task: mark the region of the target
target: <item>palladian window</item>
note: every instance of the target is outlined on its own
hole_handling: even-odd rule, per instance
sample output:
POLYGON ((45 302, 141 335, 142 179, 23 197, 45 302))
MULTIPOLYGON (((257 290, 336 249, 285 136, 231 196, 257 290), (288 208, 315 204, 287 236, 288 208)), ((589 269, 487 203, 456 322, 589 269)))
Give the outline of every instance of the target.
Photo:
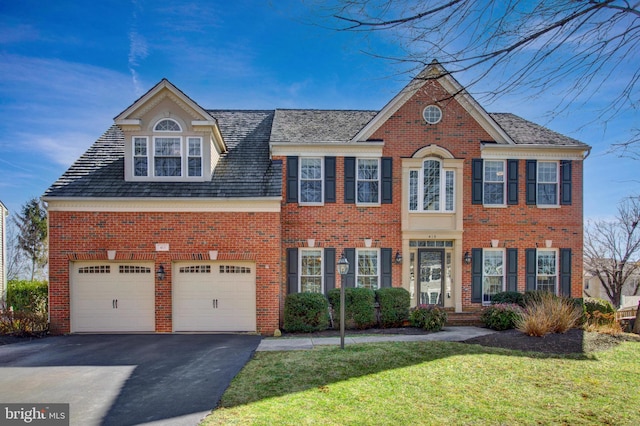
POLYGON ((454 204, 455 180, 455 171, 443 168, 441 160, 437 159, 426 159, 423 163, 422 169, 416 170, 409 171, 409 210, 416 212, 453 212, 455 208, 454 204))

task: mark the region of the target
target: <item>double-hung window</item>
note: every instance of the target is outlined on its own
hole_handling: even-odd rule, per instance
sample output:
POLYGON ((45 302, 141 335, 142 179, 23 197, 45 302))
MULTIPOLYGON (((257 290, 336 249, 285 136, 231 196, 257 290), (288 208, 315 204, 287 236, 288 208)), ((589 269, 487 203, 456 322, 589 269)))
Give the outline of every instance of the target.
POLYGON ((134 156, 133 160, 134 176, 148 176, 148 141, 147 137, 133 137, 133 150, 134 156))
POLYGON ((357 203, 362 204, 379 204, 380 199, 379 170, 379 159, 357 159, 357 203))
POLYGON ((409 210, 417 212, 453 212, 455 208, 454 202, 455 190, 455 174, 454 170, 444 169, 440 160, 436 159, 426 159, 421 169, 409 171, 409 210))
POLYGON ((379 261, 379 250, 375 249, 357 249, 357 254, 356 287, 361 288, 367 288, 375 290, 379 288, 379 274, 380 270, 379 261))
POLYGON ((483 182, 483 204, 488 205, 505 205, 505 161, 498 161, 486 160, 483 162, 484 168, 483 173, 484 177, 483 182))
POLYGON ((202 176, 202 139, 199 137, 187 137, 188 143, 188 177, 198 177, 202 176))
POLYGON ((300 249, 300 286, 299 291, 302 292, 323 293, 323 277, 322 273, 323 269, 323 249, 300 249))
POLYGON ((323 158, 306 158, 302 157, 300 160, 300 192, 300 203, 315 204, 322 204, 323 200, 323 158))
POLYGON ((556 287, 558 271, 557 264, 557 250, 548 250, 538 249, 536 252, 536 290, 547 291, 556 294, 556 287))
POLYGON ((482 271, 482 304, 489 305, 494 294, 504 291, 504 281, 505 265, 504 250, 500 249, 493 250, 489 249, 484 249, 482 255, 482 262, 483 266, 482 271))
POLYGON ((154 176, 170 176, 174 177, 178 176, 182 176, 182 170, 181 166, 182 160, 181 141, 181 137, 154 137, 154 176))
POLYGON ((537 205, 558 205, 558 162, 553 162, 537 161, 537 205))

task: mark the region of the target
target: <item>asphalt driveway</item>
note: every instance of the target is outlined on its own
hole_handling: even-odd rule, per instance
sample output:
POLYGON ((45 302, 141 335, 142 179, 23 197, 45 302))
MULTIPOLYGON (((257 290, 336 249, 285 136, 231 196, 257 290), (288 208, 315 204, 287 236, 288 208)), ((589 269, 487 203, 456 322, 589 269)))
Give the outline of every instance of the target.
POLYGON ((51 337, 22 343, 0 346, 0 403, 69 403, 71 425, 133 425, 147 423, 173 425, 194 425, 218 404, 220 398, 232 379, 250 358, 261 340, 261 336, 237 335, 172 334, 168 335, 76 335, 51 337))

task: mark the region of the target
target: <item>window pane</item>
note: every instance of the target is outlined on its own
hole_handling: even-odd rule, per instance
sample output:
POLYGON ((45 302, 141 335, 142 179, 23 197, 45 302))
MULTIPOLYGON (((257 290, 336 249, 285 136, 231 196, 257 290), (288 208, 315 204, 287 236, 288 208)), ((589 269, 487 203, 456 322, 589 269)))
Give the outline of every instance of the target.
POLYGON ((137 176, 147 176, 148 166, 148 161, 147 157, 136 157, 134 160, 134 175, 137 176))
POLYGON ((159 122, 157 124, 155 128, 156 131, 181 131, 180 127, 175 121, 166 119, 159 122))
POLYGON ((374 180, 378 180, 378 160, 374 159, 358 159, 358 179, 374 180))
POLYGON ((557 204, 557 199, 556 195, 557 189, 557 184, 538 184, 538 185, 537 204, 549 205, 553 205, 557 204))
POLYGON ((181 156, 180 145, 180 138, 155 138, 155 156, 181 156))
POLYGON ((504 204, 504 185, 501 183, 485 183, 483 192, 484 198, 484 204, 504 204))
POLYGON ((377 250, 358 250, 357 281, 355 286, 360 287, 375 289, 378 289, 378 254, 377 250))
POLYGON ((300 196, 301 202, 322 202, 322 182, 310 180, 311 181, 301 181, 300 186, 300 196))
POLYGON ((484 197, 483 204, 504 204, 504 189, 505 175, 504 171, 505 163, 502 161, 484 161, 484 186, 483 195, 484 197))
POLYGON ((134 138, 134 155, 137 156, 147 156, 147 142, 146 138, 134 138))
POLYGON ((377 181, 358 181, 358 197, 357 201, 360 203, 378 203, 379 186, 377 181))
POLYGON ((486 276, 503 276, 503 251, 489 251, 485 250, 483 253, 483 274, 486 276))
POLYGON ((181 157, 176 158, 172 157, 165 158, 161 157, 155 157, 155 176, 181 176, 181 157))
POLYGON ((320 159, 301 159, 301 179, 322 179, 322 164, 320 159))
POLYGON ((322 252, 319 250, 301 250, 301 257, 300 269, 301 281, 301 292, 311 292, 322 293, 322 252))
POLYGON ((418 208, 418 172, 419 171, 415 170, 410 171, 409 190, 409 211, 416 211, 418 208))
POLYGON ((200 138, 189 138, 188 143, 189 143, 188 150, 188 155, 191 156, 201 156, 201 142, 200 138))
POLYGON ((557 163, 553 162, 538 162, 538 182, 549 183, 557 183, 557 163))
POLYGON ((445 171, 445 182, 446 200, 445 211, 454 211, 454 171, 445 171))
POLYGON ((484 177, 485 181, 494 182, 504 182, 504 162, 500 161, 484 161, 484 172, 485 170, 484 177))
POLYGON ((440 210, 440 163, 435 160, 428 160, 424 162, 423 170, 424 176, 424 188, 423 209, 429 211, 440 210))
POLYGON ((188 172, 189 176, 202 176, 202 161, 200 157, 193 157, 188 159, 188 167, 189 165, 188 172))
POLYGON ((538 250, 537 271, 538 275, 556 275, 556 260, 555 251, 548 251, 538 250))

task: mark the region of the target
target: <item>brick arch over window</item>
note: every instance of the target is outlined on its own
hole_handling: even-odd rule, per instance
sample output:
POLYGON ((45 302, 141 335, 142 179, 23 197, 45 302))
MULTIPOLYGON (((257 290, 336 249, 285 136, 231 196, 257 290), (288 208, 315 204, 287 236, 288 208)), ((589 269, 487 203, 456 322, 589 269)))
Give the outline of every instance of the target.
POLYGON ((442 159, 454 159, 455 157, 446 149, 437 145, 432 144, 419 149, 412 155, 412 158, 438 157, 442 159))

